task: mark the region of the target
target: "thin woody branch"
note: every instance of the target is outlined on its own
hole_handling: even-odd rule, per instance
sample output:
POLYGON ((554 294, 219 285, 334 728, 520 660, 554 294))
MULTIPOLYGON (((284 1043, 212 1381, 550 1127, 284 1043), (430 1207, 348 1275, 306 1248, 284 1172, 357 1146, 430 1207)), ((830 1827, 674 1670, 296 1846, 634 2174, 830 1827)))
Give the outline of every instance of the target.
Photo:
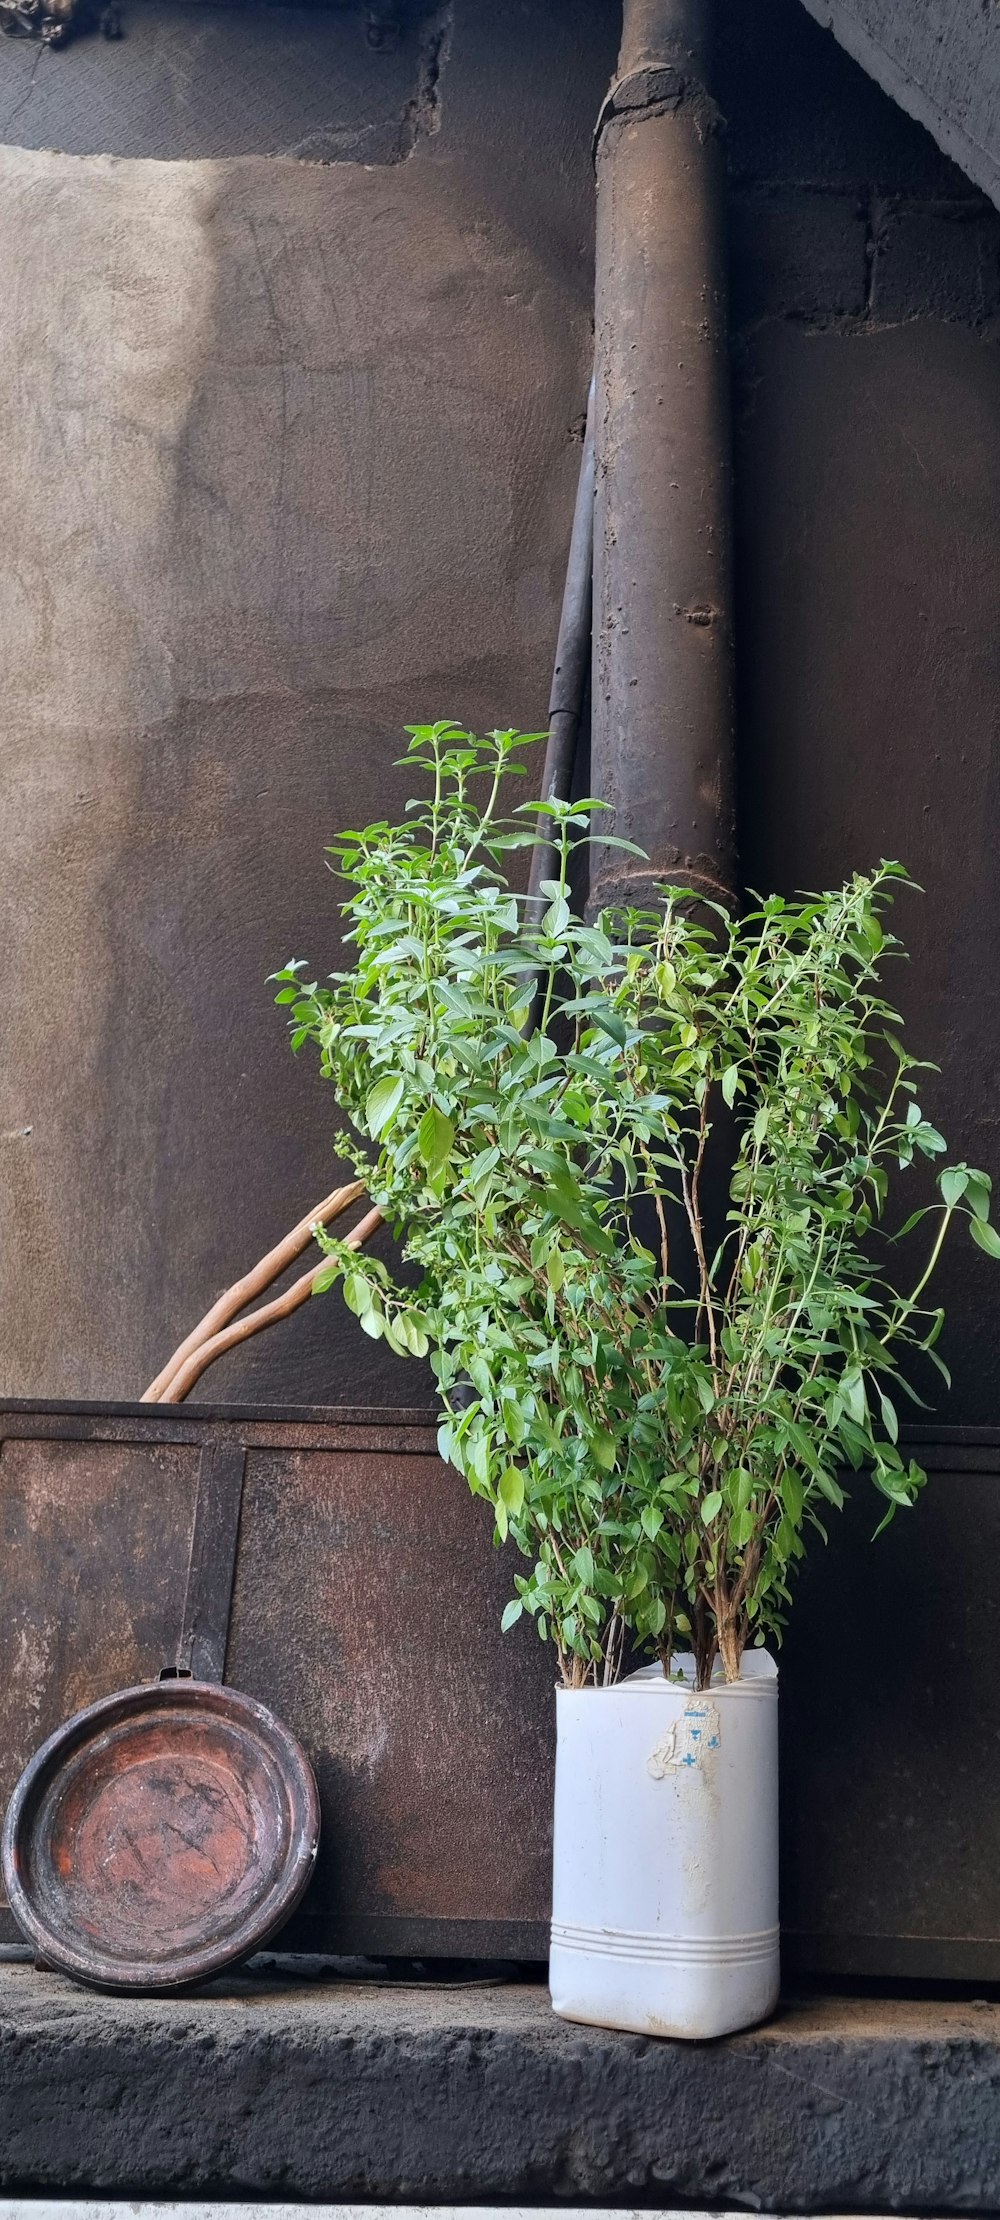
MULTIPOLYGON (((327 1259, 322 1258, 283 1294, 201 1342, 173 1373, 166 1389, 159 1397, 160 1402, 174 1404, 183 1401, 202 1374, 218 1357, 266 1327, 290 1315, 312 1295, 316 1278, 324 1268, 327 1259)), ((383 1222, 382 1213, 373 1207, 346 1239, 345 1246, 358 1250, 383 1222)))
POLYGON ((354 1181, 337 1188, 297 1223, 295 1227, 251 1269, 221 1295, 179 1345, 165 1365, 143 1393, 141 1402, 172 1401, 166 1391, 191 1354, 220 1332, 245 1306, 275 1281, 311 1244, 314 1224, 328 1224, 364 1194, 364 1182, 354 1181))

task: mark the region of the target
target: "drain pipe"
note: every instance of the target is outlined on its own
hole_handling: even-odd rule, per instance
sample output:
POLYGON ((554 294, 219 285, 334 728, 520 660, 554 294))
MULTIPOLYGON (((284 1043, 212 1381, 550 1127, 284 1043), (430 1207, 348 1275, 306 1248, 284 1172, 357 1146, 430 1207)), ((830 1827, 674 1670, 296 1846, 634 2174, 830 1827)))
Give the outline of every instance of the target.
MULTIPOLYGON (((583 708, 591 649, 591 625, 595 471, 594 448, 594 379, 589 388, 584 436, 548 713, 549 723, 540 799, 570 799, 577 737, 583 708)), ((539 924, 548 900, 539 891, 541 881, 552 876, 557 852, 550 838, 543 838, 531 853, 526 922, 533 927, 539 924)), ((540 835, 550 835, 552 821, 539 815, 536 821, 540 835)))
POLYGON ((724 174, 720 116, 705 83, 711 0, 625 0, 621 57, 597 125, 596 352, 592 790, 614 807, 609 829, 646 849, 649 865, 599 843, 592 853, 590 911, 618 902, 648 905, 656 882, 665 878, 704 894, 731 894, 735 871, 730 527, 729 378, 725 297, 724 174))

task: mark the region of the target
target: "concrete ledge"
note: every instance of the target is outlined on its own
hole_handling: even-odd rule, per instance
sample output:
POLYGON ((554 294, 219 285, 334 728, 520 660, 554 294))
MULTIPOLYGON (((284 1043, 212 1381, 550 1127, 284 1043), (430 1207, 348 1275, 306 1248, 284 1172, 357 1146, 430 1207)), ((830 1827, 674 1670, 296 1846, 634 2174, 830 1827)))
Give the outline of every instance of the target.
POLYGON ((171 2002, 91 1996, 24 1963, 0 1966, 0 2187, 7 2191, 145 2196, 535 2203, 550 2199, 669 2206, 676 2200, 775 2212, 984 2212, 1000 2208, 1000 2006, 815 1999, 790 2002, 770 2027, 703 2047, 651 2041, 557 2022, 542 1989, 526 1985, 424 1988, 250 1974, 171 2002))

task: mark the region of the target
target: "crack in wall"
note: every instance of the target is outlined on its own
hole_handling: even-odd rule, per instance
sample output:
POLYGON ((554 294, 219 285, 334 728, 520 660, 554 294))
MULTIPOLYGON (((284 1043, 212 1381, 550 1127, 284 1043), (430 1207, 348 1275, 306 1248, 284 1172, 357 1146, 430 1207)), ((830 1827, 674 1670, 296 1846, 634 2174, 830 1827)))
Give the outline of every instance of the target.
POLYGON ((865 195, 864 214, 864 226, 865 230, 864 249, 865 264, 864 275, 864 295, 862 313, 865 318, 870 318, 873 305, 874 285, 878 248, 875 195, 870 191, 865 195))
POLYGON ((440 4, 433 8, 422 27, 419 41, 417 87, 405 110, 401 135, 401 159, 408 159, 422 141, 437 135, 441 128, 442 108, 442 81, 450 50, 454 18, 454 0, 440 0, 440 4))

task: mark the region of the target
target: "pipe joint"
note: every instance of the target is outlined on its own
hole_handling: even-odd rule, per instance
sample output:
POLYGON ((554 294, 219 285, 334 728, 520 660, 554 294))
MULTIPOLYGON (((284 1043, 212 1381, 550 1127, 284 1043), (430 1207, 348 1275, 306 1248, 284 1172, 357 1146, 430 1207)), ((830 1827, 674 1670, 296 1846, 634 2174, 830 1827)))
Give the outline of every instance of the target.
POLYGON ((736 896, 731 885, 719 877, 717 868, 710 857, 687 857, 678 855, 677 860, 665 859, 657 869, 645 867, 637 859, 628 869, 628 859, 615 870, 605 873, 591 891, 587 909, 588 921, 592 922, 604 910, 618 911, 633 910, 657 912, 661 905, 663 890, 668 887, 682 895, 686 907, 703 904, 732 911, 736 905, 736 896))
POLYGON ((613 80, 600 109, 594 131, 593 150, 596 158, 604 131, 614 123, 623 124, 669 113, 683 114, 694 121, 702 139, 723 135, 726 119, 699 76, 671 61, 648 61, 627 75, 613 80))

